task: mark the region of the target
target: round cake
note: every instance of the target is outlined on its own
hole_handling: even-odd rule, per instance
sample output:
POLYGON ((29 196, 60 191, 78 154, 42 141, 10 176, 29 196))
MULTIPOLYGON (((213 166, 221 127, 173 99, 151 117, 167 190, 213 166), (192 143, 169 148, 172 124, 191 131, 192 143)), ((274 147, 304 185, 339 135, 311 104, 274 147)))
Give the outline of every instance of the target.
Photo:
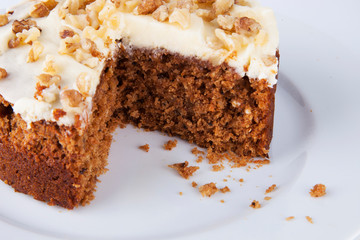
POLYGON ((106 171, 107 159, 114 129, 130 124, 149 130, 158 130, 219 153, 229 151, 236 153, 240 157, 267 157, 272 137, 275 95, 278 71, 279 54, 278 50, 279 36, 273 11, 251 0, 27 0, 0 16, 0 178, 19 192, 31 195, 36 199, 70 209, 88 203, 92 200, 98 177, 106 171))

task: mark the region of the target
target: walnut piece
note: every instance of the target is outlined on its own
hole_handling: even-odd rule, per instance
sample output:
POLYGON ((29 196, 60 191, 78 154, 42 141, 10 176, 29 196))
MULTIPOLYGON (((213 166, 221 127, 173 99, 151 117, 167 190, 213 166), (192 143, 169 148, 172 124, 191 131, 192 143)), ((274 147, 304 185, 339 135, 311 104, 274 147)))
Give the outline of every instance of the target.
POLYGON ((30 14, 31 17, 36 18, 40 18, 48 16, 50 13, 50 11, 44 3, 39 3, 34 5, 32 10, 30 14))
POLYGON ((235 29, 236 33, 241 34, 243 34, 247 36, 253 36, 258 34, 262 28, 260 24, 255 20, 251 18, 245 17, 241 17, 243 18, 236 18, 235 23, 235 29))
POLYGON ((25 30, 21 32, 16 34, 16 36, 21 42, 26 44, 30 44, 30 45, 40 37, 41 33, 39 29, 35 27, 33 27, 28 30, 25 30))
POLYGON ((61 103, 66 107, 75 108, 80 107, 80 106, 83 101, 83 99, 81 93, 76 90, 66 90, 61 93, 61 103))
POLYGON ((71 37, 70 38, 74 36, 75 34, 75 33, 72 29, 64 27, 60 32, 60 38, 62 39, 66 39, 67 37, 71 37))
POLYGON ((43 45, 38 41, 34 41, 32 46, 30 50, 28 55, 27 62, 28 63, 36 62, 39 58, 44 49, 43 45))
POLYGON ((55 64, 55 57, 50 55, 47 55, 45 60, 44 65, 43 71, 49 74, 56 74, 58 71, 58 69, 56 65, 55 64))
POLYGON ((169 15, 169 11, 167 7, 168 6, 163 5, 161 6, 155 10, 152 14, 153 18, 161 22, 164 22, 167 18, 168 20, 169 15))
POLYGON ((0 27, 7 25, 9 23, 8 16, 6 14, 2 14, 1 16, 0 14, 0 27))
POLYGON ((42 2, 49 10, 50 11, 54 9, 58 4, 58 2, 54 0, 43 0, 42 2))
POLYGON ((225 15, 220 15, 217 17, 217 21, 219 25, 223 30, 226 30, 231 31, 233 29, 235 21, 235 18, 231 16, 225 15))
POLYGON ((21 42, 20 39, 16 38, 12 39, 10 39, 8 43, 8 47, 11 49, 16 48, 20 45, 21 42))
POLYGON ((35 21, 28 19, 24 20, 20 20, 22 21, 15 20, 12 25, 12 30, 15 34, 23 32, 25 30, 30 30, 30 28, 35 27, 37 27, 37 23, 35 21))
POLYGON ((2 79, 6 78, 8 74, 6 70, 4 68, 0 68, 0 79, 2 79))
POLYGON ((175 169, 179 174, 181 176, 186 179, 187 179, 191 176, 192 176, 194 172, 195 172, 200 168, 196 166, 188 166, 188 161, 183 162, 185 163, 179 163, 171 165, 168 165, 168 167, 175 169))
POLYGON ((92 83, 92 79, 90 74, 83 72, 78 76, 76 81, 76 85, 81 94, 83 94, 85 96, 89 95, 90 89, 91 91, 92 83))
POLYGON ((138 7, 138 13, 142 15, 150 14, 154 12, 156 9, 162 5, 162 1, 160 0, 143 0, 138 7))
POLYGON ((40 74, 37 78, 38 79, 37 86, 44 88, 48 88, 52 85, 54 84, 58 86, 60 84, 61 80, 61 76, 57 75, 44 74, 40 74))
POLYGON ((212 10, 215 14, 217 16, 221 14, 223 14, 227 12, 232 8, 234 4, 234 0, 216 0, 213 5, 213 9, 212 10))
POLYGON ((268 67, 273 65, 277 63, 277 57, 275 56, 270 55, 268 56, 262 58, 262 59, 265 65, 266 66, 268 67))
POLYGON ((190 25, 190 20, 191 22, 190 15, 190 11, 187 9, 181 8, 183 9, 177 8, 176 7, 170 16, 169 19, 169 23, 177 23, 184 29, 188 28, 190 25))
POLYGON ((203 18, 204 21, 208 21, 209 22, 215 19, 216 16, 215 15, 213 12, 213 11, 206 9, 200 9, 196 10, 196 15, 202 18, 203 18))
POLYGON ((201 193, 203 197, 210 197, 214 194, 219 191, 218 188, 217 188, 215 183, 211 182, 212 183, 209 183, 199 187, 199 192, 201 193))

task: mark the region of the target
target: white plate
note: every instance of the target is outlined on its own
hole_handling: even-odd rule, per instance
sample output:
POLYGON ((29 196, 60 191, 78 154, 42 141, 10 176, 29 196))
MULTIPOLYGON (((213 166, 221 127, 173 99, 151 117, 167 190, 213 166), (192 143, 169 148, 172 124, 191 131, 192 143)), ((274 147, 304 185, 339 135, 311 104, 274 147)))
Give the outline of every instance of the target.
MULTIPOLYGON (((3 239, 52 239, 56 238, 79 239, 177 239, 185 240, 214 239, 355 239, 360 233, 360 158, 358 153, 360 130, 360 111, 358 93, 360 88, 359 69, 360 47, 356 44, 359 38, 360 20, 358 16, 359 2, 348 0, 342 2, 316 1, 298 1, 262 0, 263 4, 271 6, 277 14, 281 35, 281 71, 276 101, 275 129, 271 152, 271 165, 247 172, 243 169, 227 169, 222 172, 211 172, 211 166, 205 163, 200 164, 201 168, 189 182, 183 179, 166 165, 187 160, 195 166, 195 158, 190 152, 192 146, 180 140, 177 148, 169 152, 162 149, 162 144, 171 138, 156 133, 147 133, 131 128, 117 131, 110 157, 109 172, 101 178, 95 200, 89 206, 70 211, 48 206, 22 194, 16 193, 6 185, 0 182, 0 232, 3 239), (230 187, 231 193, 215 195, 211 198, 202 198, 197 190, 191 187, 191 180, 202 184, 214 181, 221 187, 226 185, 230 187), (327 195, 318 199, 311 198, 307 191, 318 182, 327 185, 327 195), (264 202, 264 191, 272 184, 278 184, 278 189, 269 195, 273 199, 264 202), (263 207, 255 210, 248 206, 253 199, 259 200, 263 207), (137 147, 148 142, 151 148, 149 153, 141 152, 137 147), (307 222, 304 216, 312 216, 314 224, 307 222), (284 219, 289 216, 296 216, 291 222, 284 219), (245 182, 241 185, 238 178, 244 178, 245 182), (219 203, 223 198, 226 203, 219 203)), ((7 7, 10 3, 1 0, 0 8, 7 7)))

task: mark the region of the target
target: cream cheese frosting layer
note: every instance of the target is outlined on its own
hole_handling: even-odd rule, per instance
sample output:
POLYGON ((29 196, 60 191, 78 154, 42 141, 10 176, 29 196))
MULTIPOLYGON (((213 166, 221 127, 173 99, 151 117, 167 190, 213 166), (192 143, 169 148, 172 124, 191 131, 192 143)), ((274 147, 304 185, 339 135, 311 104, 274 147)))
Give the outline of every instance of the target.
POLYGON ((0 68, 6 69, 7 77, 0 80, 0 94, 13 105, 13 110, 29 123, 40 120, 54 121, 61 125, 70 126, 79 120, 84 127, 91 111, 91 104, 106 60, 110 58, 117 46, 117 41, 125 38, 132 46, 150 48, 162 48, 186 56, 192 56, 211 62, 216 65, 226 62, 242 76, 247 76, 252 79, 266 79, 271 87, 276 84, 277 64, 276 52, 279 44, 278 32, 274 15, 270 9, 261 7, 258 3, 252 0, 199 0, 195 1, 185 0, 69 0, 28 0, 13 8, 6 16, 8 23, 2 26, 0 17, 0 68))

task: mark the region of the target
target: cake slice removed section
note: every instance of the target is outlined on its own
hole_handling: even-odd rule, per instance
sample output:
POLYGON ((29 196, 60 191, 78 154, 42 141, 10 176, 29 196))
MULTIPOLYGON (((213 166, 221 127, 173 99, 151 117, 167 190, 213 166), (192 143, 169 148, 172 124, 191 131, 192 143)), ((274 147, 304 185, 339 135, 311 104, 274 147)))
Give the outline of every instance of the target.
POLYGON ((234 68, 225 63, 216 66, 210 62, 194 57, 187 57, 161 49, 138 48, 121 43, 117 61, 116 72, 119 82, 118 107, 116 112, 120 118, 122 123, 130 123, 140 128, 151 130, 159 130, 170 135, 178 136, 190 142, 205 148, 211 148, 215 152, 234 151, 238 156, 251 157, 266 157, 268 153, 273 131, 274 106, 276 86, 269 87, 267 81, 240 76, 234 68))

